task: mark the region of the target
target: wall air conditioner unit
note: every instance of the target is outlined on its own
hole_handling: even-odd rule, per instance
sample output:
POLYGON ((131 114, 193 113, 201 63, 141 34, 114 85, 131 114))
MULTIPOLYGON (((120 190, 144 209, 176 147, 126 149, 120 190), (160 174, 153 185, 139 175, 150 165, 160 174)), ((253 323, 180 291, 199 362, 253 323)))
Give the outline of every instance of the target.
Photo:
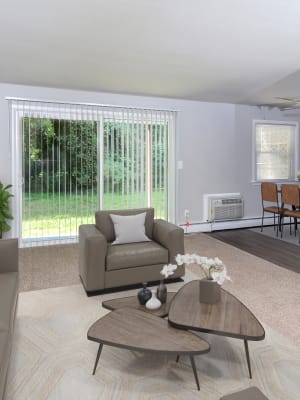
POLYGON ((204 194, 203 202, 204 206, 204 220, 209 222, 220 221, 233 220, 238 219, 243 217, 244 213, 244 202, 242 196, 238 193, 225 193, 221 194, 204 194))

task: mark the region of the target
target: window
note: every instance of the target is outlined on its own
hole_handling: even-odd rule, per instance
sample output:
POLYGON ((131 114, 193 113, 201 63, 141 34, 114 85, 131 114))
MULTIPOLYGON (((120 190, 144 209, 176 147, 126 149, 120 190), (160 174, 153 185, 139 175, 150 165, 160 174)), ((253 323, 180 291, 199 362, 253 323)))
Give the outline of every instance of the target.
POLYGON ((295 179, 297 151, 296 150, 298 127, 296 123, 286 123, 266 121, 255 121, 254 126, 254 141, 255 147, 254 156, 255 160, 254 165, 254 181, 277 180, 291 180, 295 179))
POLYGON ((16 233, 27 244, 42 244, 46 241, 54 243, 63 240, 76 239, 79 225, 85 223, 94 223, 94 213, 99 209, 118 209, 148 207, 155 207, 156 217, 172 220, 174 202, 168 201, 173 198, 173 179, 174 112, 94 106, 22 101, 13 100, 11 104, 11 126, 14 152, 13 157, 15 188, 21 188, 15 197, 16 233), (18 177, 22 177, 21 185, 18 177))

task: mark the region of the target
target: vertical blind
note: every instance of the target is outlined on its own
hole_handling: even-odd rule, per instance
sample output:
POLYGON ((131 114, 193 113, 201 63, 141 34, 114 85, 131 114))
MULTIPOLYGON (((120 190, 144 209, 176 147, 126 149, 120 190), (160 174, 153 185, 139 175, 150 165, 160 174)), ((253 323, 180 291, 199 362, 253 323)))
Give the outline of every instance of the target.
POLYGON ((288 124, 262 123, 256 123, 256 180, 289 180, 294 178, 294 173, 295 167, 294 163, 295 135, 295 125, 288 124))
POLYGON ((94 223, 94 212, 99 209, 125 209, 151 206, 155 208, 156 216, 168 219, 170 210, 169 194, 173 152, 172 144, 174 138, 175 112, 130 108, 40 102, 25 100, 10 100, 12 135, 16 137, 17 150, 15 155, 19 162, 19 171, 15 171, 16 177, 22 175, 22 189, 17 193, 16 200, 19 205, 19 232, 24 242, 30 245, 48 242, 54 243, 63 240, 76 239, 79 225, 85 223, 94 223))

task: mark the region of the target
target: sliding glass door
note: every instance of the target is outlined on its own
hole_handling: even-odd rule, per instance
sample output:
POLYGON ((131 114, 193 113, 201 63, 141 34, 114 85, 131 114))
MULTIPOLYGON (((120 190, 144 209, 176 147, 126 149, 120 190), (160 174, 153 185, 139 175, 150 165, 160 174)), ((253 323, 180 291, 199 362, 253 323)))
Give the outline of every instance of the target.
POLYGON ((133 208, 154 206, 157 218, 168 219, 168 181, 167 177, 168 165, 168 130, 167 125, 154 123, 150 124, 139 122, 134 122, 130 123, 129 121, 117 122, 104 119, 103 152, 103 191, 100 192, 103 194, 103 209, 116 209, 133 208))
POLYGON ((22 238, 26 240, 53 240, 65 237, 75 237, 79 225, 83 223, 92 223, 94 210, 98 209, 97 158, 97 122, 31 117, 23 117, 22 124, 23 147, 22 152, 22 174, 23 178, 22 197, 22 238))
POLYGON ((156 217, 170 219, 170 195, 173 167, 170 162, 173 156, 174 148, 170 145, 174 132, 174 113, 168 112, 88 106, 13 101, 11 105, 13 143, 16 150, 13 155, 15 163, 16 213, 17 230, 24 243, 32 244, 55 243, 68 240, 76 240, 79 224, 93 223, 95 211, 102 209, 125 209, 151 206, 155 208, 156 217))

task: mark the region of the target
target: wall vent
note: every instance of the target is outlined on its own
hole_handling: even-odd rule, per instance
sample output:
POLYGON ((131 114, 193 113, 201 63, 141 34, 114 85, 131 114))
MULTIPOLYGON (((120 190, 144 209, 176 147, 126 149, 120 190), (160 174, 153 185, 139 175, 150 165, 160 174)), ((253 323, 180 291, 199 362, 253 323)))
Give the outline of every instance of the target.
POLYGON ((209 222, 218 221, 234 220, 242 218, 244 214, 244 202, 242 196, 238 193, 223 193, 221 194, 205 194, 203 203, 204 205, 204 220, 209 222))

